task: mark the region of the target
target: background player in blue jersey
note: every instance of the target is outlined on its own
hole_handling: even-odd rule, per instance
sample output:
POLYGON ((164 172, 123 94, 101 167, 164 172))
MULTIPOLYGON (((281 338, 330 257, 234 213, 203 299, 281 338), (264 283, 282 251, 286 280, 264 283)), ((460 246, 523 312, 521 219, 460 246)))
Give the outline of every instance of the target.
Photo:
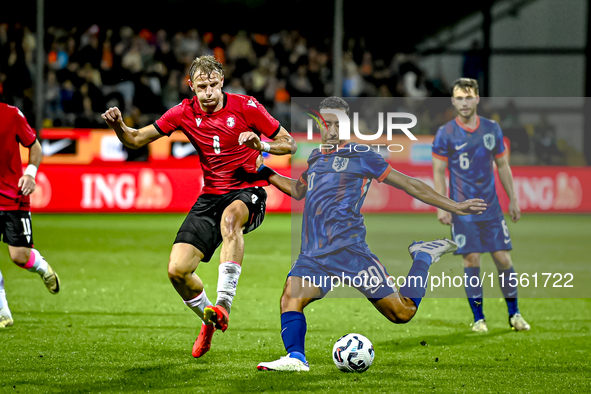
POLYGON ((490 252, 499 274, 499 282, 508 307, 510 326, 518 331, 529 330, 530 326, 520 314, 517 299, 517 281, 512 279, 516 277, 510 254, 512 247, 510 235, 496 194, 493 163, 497 165, 500 181, 510 200, 509 211, 512 221, 516 222, 520 219, 521 213, 514 190, 513 179, 503 142, 503 134, 497 122, 477 116, 476 112, 479 101, 477 80, 461 77, 454 82, 452 89, 452 102, 459 116, 438 129, 432 148, 433 156, 434 187, 440 193, 446 196, 445 169, 449 167, 450 177, 450 198, 454 200, 481 198, 487 203, 487 210, 481 215, 461 216, 439 209, 437 216, 442 224, 451 225, 452 236, 459 248, 453 253, 462 255, 467 281, 466 292, 474 317, 473 331, 482 332, 488 331, 483 312, 482 286, 469 286, 480 282, 475 280, 471 282, 472 277, 480 277, 480 254, 490 252))
POLYGON ((395 323, 406 323, 414 316, 421 300, 425 296, 429 266, 446 253, 456 249, 456 245, 448 239, 426 242, 413 242, 409 248, 413 263, 404 286, 399 290, 387 280, 389 276, 385 268, 370 250, 365 240, 366 230, 360 210, 373 179, 403 190, 412 196, 424 202, 459 215, 477 214, 486 209, 482 199, 473 199, 460 204, 445 197, 424 183, 393 170, 382 157, 365 146, 339 140, 339 125, 337 115, 322 111, 332 109, 349 112, 348 104, 342 98, 330 97, 320 102, 320 111, 325 125, 321 129, 323 150, 315 149, 308 158, 308 168, 298 180, 286 178, 262 167, 263 176, 283 192, 299 200, 306 197, 303 218, 301 253, 289 272, 281 299, 281 335, 288 354, 276 361, 259 363, 258 370, 308 371, 309 367, 305 357, 304 343, 307 327, 303 310, 308 304, 325 296, 332 288, 331 278, 342 278, 347 285, 347 278, 386 318, 395 323))

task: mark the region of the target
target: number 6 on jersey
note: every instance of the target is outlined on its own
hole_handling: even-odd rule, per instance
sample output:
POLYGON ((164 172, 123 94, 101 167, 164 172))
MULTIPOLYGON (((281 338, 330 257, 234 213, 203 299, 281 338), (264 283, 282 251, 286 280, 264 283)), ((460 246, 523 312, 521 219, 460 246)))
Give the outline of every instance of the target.
POLYGON ((465 153, 460 154, 459 159, 460 168, 463 169, 468 169, 470 164, 469 158, 466 156, 468 156, 468 152, 463 152, 465 153))
POLYGON ((221 152, 221 148, 220 144, 219 135, 218 137, 217 135, 213 137, 213 145, 214 151, 217 155, 218 154, 221 152))

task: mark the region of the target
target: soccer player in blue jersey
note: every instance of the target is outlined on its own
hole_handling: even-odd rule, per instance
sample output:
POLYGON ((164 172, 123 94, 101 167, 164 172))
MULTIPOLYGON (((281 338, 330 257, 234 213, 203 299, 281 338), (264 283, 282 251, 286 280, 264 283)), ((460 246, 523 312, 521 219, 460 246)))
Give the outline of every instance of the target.
POLYGON ((339 140, 339 124, 337 115, 323 110, 339 110, 349 114, 348 104, 342 98, 330 97, 319 103, 324 125, 321 127, 322 149, 314 149, 308 160, 308 168, 298 180, 283 177, 262 166, 259 170, 268 181, 285 193, 298 200, 306 198, 303 216, 301 251, 288 275, 281 299, 281 335, 288 355, 275 361, 261 363, 256 367, 261 370, 296 371, 309 371, 309 366, 306 360, 304 345, 307 326, 303 310, 310 303, 324 297, 332 288, 331 278, 344 278, 345 285, 349 283, 367 297, 377 310, 394 323, 406 323, 414 316, 422 299, 425 295, 430 265, 439 260, 442 255, 456 249, 456 245, 449 239, 426 242, 413 242, 409 248, 413 263, 404 286, 399 290, 388 280, 389 276, 384 267, 370 250, 365 240, 366 230, 360 210, 373 179, 400 189, 424 202, 459 215, 477 214, 486 209, 482 200, 474 199, 459 203, 445 197, 424 183, 393 170, 379 154, 351 142, 339 140))
POLYGON ((488 209, 481 215, 462 216, 438 209, 437 217, 442 224, 451 225, 452 237, 458 246, 454 254, 462 256, 467 280, 465 289, 474 317, 473 332, 488 332, 483 310, 483 294, 480 279, 470 280, 474 277, 480 278, 481 253, 490 253, 498 271, 500 285, 508 307, 510 327, 518 331, 526 331, 531 328, 521 315, 518 306, 516 275, 509 252, 512 248, 511 238, 496 193, 493 164, 496 163, 501 183, 510 200, 509 213, 513 223, 520 219, 521 213, 514 190, 513 179, 503 142, 503 134, 498 124, 491 120, 478 116, 476 112, 479 101, 477 80, 466 78, 460 78, 454 82, 452 90, 452 102, 458 114, 456 118, 438 129, 432 148, 435 190, 446 196, 445 169, 449 167, 450 177, 450 198, 454 200, 480 198, 486 201, 488 209))

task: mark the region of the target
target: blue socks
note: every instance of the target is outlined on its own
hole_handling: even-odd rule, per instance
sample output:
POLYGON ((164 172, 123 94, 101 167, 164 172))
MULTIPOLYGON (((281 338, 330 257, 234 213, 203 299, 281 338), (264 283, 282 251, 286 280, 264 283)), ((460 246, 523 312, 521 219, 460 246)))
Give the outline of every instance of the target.
POLYGON ((482 284, 480 281, 480 267, 465 267, 464 270, 466 277, 466 284, 465 289, 467 296, 469 304, 473 313, 475 322, 481 319, 484 319, 483 308, 483 297, 482 284), (474 279, 470 279, 474 277, 474 279))
MULTIPOLYGON (((510 280, 511 276, 510 275, 515 273, 514 266, 506 270, 498 270, 499 278, 499 283, 501 287, 502 292, 507 304, 509 316, 519 313, 517 302, 517 280, 513 279, 510 280)), ((518 279, 516 274, 512 277, 518 279)))
POLYGON ((400 294, 405 297, 412 299, 418 309, 420 303, 425 296, 427 284, 429 267, 432 263, 432 256, 425 252, 419 251, 413 257, 413 263, 407 277, 405 285, 400 288, 400 294))
MULTIPOLYGON (((474 316, 474 322, 484 318, 483 305, 482 282, 477 282, 474 278, 471 283, 471 277, 480 277, 480 267, 466 267, 464 270, 467 280, 465 288, 469 303, 474 316), (477 283, 480 283, 480 286, 472 286, 477 283)), ((509 316, 511 316, 519 312, 517 300, 517 286, 511 286, 516 284, 516 280, 510 280, 511 276, 510 275, 515 272, 513 267, 506 270, 498 270, 499 282, 502 292, 507 304, 509 316)))
POLYGON ((305 316, 302 312, 291 311, 281 314, 281 335, 286 350, 292 358, 296 358, 305 363, 306 362, 304 346, 307 327, 305 316))

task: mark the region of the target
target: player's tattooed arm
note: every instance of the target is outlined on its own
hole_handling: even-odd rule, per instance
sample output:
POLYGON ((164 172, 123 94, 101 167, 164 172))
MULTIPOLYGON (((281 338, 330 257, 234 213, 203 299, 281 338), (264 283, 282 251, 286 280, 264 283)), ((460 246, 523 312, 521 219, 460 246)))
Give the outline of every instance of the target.
POLYGON ((297 147, 296 142, 288 132, 282 126, 280 130, 271 142, 267 142, 261 141, 260 137, 255 132, 244 132, 240 134, 238 142, 241 146, 243 144, 252 149, 262 152, 268 152, 275 155, 295 154, 297 147))
POLYGON ((459 203, 452 200, 439 193, 435 190, 425 183, 415 178, 410 177, 392 169, 388 176, 384 179, 384 183, 404 191, 413 197, 425 203, 452 213, 457 215, 480 214, 486 209, 486 203, 481 199, 472 199, 459 203))
POLYGON ((295 140, 282 126, 280 130, 274 139, 273 142, 269 143, 270 147, 270 153, 277 154, 294 154, 297 150, 297 144, 295 140), (283 152, 281 153, 274 153, 276 152, 283 152))
POLYGON ((106 122, 116 133, 120 141, 127 147, 133 149, 137 149, 153 141, 158 139, 162 136, 153 125, 146 126, 140 129, 136 129, 129 127, 125 124, 120 110, 116 107, 112 107, 105 112, 101 116, 106 122))

